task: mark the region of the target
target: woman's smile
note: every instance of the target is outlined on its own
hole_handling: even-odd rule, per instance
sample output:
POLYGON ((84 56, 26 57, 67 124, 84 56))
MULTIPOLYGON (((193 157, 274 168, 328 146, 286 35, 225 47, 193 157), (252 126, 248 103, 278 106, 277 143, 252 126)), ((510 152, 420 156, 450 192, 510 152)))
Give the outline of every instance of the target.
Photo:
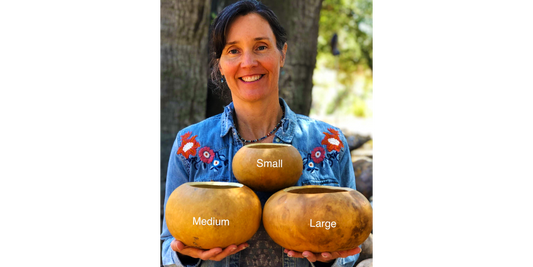
POLYGON ((264 75, 265 74, 260 74, 262 75, 256 75, 244 76, 239 78, 240 80, 246 83, 250 83, 255 82, 261 79, 264 75))

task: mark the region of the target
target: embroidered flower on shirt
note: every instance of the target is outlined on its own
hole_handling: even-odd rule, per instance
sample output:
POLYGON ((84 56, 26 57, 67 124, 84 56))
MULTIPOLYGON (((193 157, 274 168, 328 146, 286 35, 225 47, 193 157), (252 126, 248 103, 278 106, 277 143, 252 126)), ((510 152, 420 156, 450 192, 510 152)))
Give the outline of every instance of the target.
POLYGON ((312 161, 316 163, 320 163, 324 160, 326 152, 325 151, 323 147, 317 147, 312 151, 311 156, 312 161))
POLYGON ((315 147, 303 160, 303 169, 309 171, 313 173, 320 170, 319 168, 323 168, 328 165, 332 167, 334 163, 339 161, 340 151, 344 146, 340 138, 340 132, 332 128, 328 128, 328 132, 322 132, 326 135, 320 143, 326 147, 320 146, 315 147))
POLYGON ((330 151, 336 150, 335 151, 339 152, 342 147, 344 146, 342 142, 339 137, 339 132, 331 128, 328 128, 328 131, 332 133, 324 132, 325 136, 321 143, 322 145, 326 145, 327 150, 330 151))
POLYGON ((312 173, 316 171, 319 171, 319 168, 316 167, 315 163, 313 158, 315 157, 310 154, 306 154, 308 155, 304 158, 303 159, 303 169, 312 173))
POLYGON ((182 141, 182 145, 178 148, 177 154, 183 155, 187 160, 191 155, 194 156, 196 155, 196 149, 201 145, 194 139, 198 136, 196 135, 191 138, 190 136, 191 134, 192 133, 188 132, 181 136, 182 141))
POLYGON ((214 154, 213 150, 209 147, 204 147, 200 149, 199 154, 200 160, 205 163, 209 164, 213 161, 214 155, 214 154))
POLYGON ((215 152, 214 155, 210 169, 210 170, 219 171, 223 166, 228 164, 228 161, 224 155, 221 155, 217 152, 215 152))

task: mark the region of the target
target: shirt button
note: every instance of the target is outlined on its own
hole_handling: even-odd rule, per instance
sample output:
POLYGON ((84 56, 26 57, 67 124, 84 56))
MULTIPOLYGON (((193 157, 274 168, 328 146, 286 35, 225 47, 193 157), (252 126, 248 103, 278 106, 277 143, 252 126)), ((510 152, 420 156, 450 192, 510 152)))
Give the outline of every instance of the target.
POLYGON ((275 138, 276 143, 277 142, 280 142, 280 139, 279 138, 275 138))

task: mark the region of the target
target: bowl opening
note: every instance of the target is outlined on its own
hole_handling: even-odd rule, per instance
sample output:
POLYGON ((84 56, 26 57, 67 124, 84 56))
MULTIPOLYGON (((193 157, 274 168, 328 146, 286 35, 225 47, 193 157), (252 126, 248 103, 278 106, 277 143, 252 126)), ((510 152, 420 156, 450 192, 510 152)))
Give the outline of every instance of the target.
POLYGON ((287 191, 288 193, 305 194, 315 194, 330 193, 345 192, 349 190, 338 188, 340 189, 326 188, 319 188, 313 187, 315 188, 295 188, 287 191))
POLYGON ((287 144, 269 143, 260 143, 258 144, 252 144, 246 145, 247 148, 258 149, 271 149, 275 148, 288 147, 292 145, 287 144))
POLYGON ((223 182, 194 182, 189 184, 192 187, 200 188, 219 189, 227 189, 240 188, 244 185, 239 183, 223 182))

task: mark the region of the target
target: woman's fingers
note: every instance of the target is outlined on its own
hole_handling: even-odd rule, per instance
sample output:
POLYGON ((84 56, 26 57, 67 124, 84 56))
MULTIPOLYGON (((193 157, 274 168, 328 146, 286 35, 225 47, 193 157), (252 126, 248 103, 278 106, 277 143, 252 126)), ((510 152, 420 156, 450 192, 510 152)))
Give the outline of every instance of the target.
POLYGON ((248 247, 250 245, 246 243, 238 245, 240 246, 234 245, 230 245, 224 249, 220 248, 215 248, 207 250, 197 249, 199 248, 188 247, 184 245, 181 241, 175 240, 171 244, 171 248, 175 251, 179 252, 181 254, 189 256, 194 258, 198 258, 204 260, 208 260, 219 261, 232 254, 234 254, 248 247))
POLYGON ((175 240, 171 242, 171 248, 175 251, 180 253, 181 254, 189 256, 195 258, 199 258, 203 260, 207 260, 213 257, 214 257, 222 252, 222 248, 215 248, 208 250, 204 250, 185 246, 181 241, 175 240))
POLYGON ((226 248, 219 254, 214 256, 214 257, 208 260, 219 261, 223 259, 229 255, 233 254, 233 253, 237 252, 237 248, 239 248, 235 245, 231 245, 226 248))
POLYGON ((289 257, 304 258, 308 259, 311 262, 319 261, 323 262, 327 262, 333 260, 337 258, 344 258, 350 256, 355 255, 361 252, 361 248, 358 247, 353 249, 344 251, 331 252, 316 253, 316 254, 309 251, 305 251, 301 253, 294 251, 293 251, 286 249, 284 251, 289 257))
POLYGON ((302 255, 305 259, 306 258, 311 262, 315 262, 317 259, 317 255, 313 253, 308 251, 304 251, 303 253, 302 251, 302 255))

